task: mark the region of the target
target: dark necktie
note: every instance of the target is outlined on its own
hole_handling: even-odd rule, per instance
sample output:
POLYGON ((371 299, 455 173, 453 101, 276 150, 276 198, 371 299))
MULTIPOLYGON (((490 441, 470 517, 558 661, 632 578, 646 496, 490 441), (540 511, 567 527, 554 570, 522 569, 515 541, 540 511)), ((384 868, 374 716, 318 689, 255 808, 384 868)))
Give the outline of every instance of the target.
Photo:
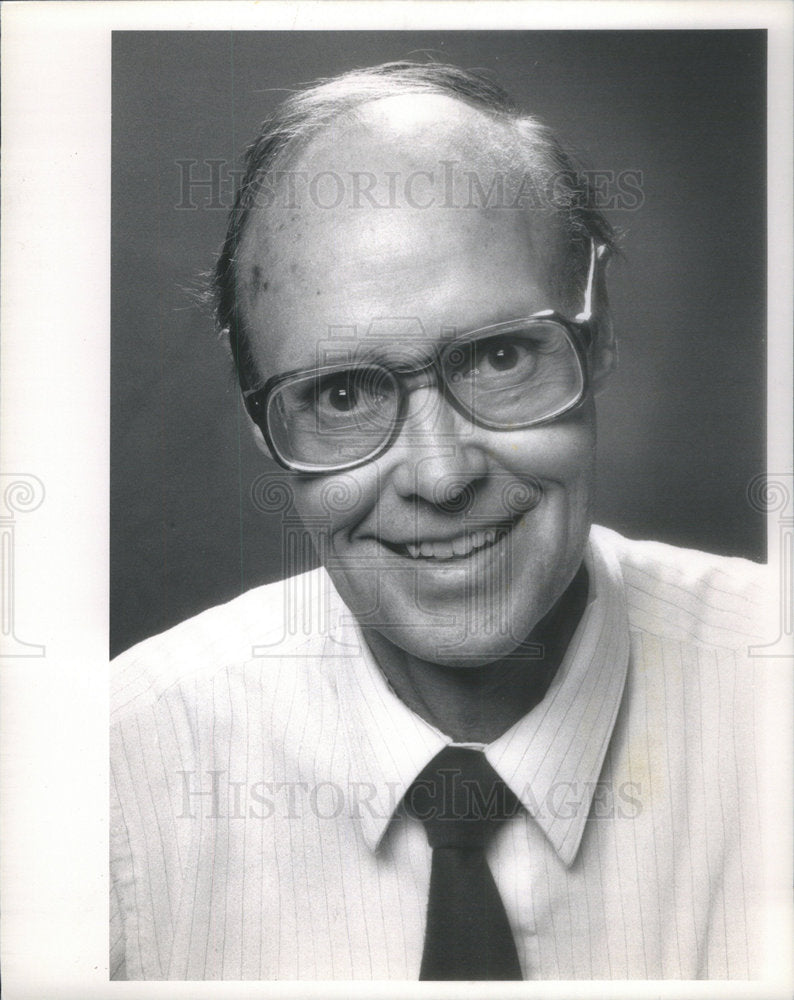
POLYGON ((425 940, 419 980, 522 980, 522 975, 515 944, 503 904, 485 857, 485 842, 501 822, 521 809, 520 803, 478 750, 448 746, 427 765, 407 792, 404 800, 407 812, 422 821, 433 852, 425 940))

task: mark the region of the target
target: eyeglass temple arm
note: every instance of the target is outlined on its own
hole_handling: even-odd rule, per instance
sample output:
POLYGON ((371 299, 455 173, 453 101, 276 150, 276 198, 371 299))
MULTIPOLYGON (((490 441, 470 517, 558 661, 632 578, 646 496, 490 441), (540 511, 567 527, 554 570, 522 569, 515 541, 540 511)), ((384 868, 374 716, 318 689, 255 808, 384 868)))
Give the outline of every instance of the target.
POLYGON ((605 281, 605 272, 611 253, 610 247, 605 244, 598 244, 591 238, 590 263, 583 312, 577 317, 577 321, 586 325, 590 335, 590 383, 596 394, 606 386, 610 374, 615 371, 618 363, 618 348, 608 308, 605 281), (594 317, 594 310, 600 310, 599 315, 594 317))
POLYGON ((593 294, 595 286, 597 268, 600 262, 606 262, 609 254, 609 248, 604 244, 597 244, 591 237, 590 244, 590 257, 587 282, 585 292, 583 310, 575 319, 580 323, 587 323, 593 318, 593 294))

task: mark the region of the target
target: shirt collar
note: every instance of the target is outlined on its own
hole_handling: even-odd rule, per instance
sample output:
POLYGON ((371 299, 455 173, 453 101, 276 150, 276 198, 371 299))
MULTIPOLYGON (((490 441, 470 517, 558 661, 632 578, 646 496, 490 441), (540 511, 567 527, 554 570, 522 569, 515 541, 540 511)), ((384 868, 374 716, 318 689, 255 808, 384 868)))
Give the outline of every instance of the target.
MULTIPOLYGON (((629 650, 628 622, 620 566, 602 534, 594 527, 584 556, 590 583, 588 605, 544 700, 484 750, 487 758, 541 828, 563 863, 570 866, 576 856, 620 705, 627 670, 629 650)), ((357 813, 366 844, 375 852, 403 795, 427 763, 452 740, 414 713, 395 695, 374 660, 350 614, 345 615, 329 639, 334 646, 339 704, 347 735, 351 783, 356 784, 357 813)))
POLYGON ((336 684, 340 710, 346 732, 350 764, 351 796, 355 796, 356 811, 365 841, 370 849, 375 851, 404 794, 428 762, 452 741, 411 710, 394 693, 375 661, 350 613, 336 631, 336 643, 344 646, 347 655, 336 658, 336 684))
POLYGON ((488 761, 525 805, 565 865, 571 865, 577 853, 622 699, 629 658, 629 632, 621 569, 616 557, 597 528, 592 530, 585 557, 590 583, 589 602, 545 699, 486 749, 488 761))

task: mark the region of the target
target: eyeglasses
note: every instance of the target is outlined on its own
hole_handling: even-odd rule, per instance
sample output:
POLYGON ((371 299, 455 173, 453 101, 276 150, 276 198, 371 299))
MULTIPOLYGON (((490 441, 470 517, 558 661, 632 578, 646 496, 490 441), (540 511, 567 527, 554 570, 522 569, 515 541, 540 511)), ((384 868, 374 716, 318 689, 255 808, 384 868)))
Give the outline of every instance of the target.
POLYGON ((377 458, 393 444, 407 416, 409 395, 419 387, 436 386, 450 404, 476 426, 499 431, 522 429, 552 421, 581 404, 588 384, 588 358, 595 334, 591 303, 596 263, 600 253, 593 242, 583 311, 572 321, 549 309, 524 318, 482 328, 437 346, 431 358, 420 365, 371 362, 329 364, 309 370, 289 372, 269 379, 262 388, 243 392, 247 412, 260 428, 274 458, 286 469, 307 473, 328 473, 355 468, 377 458))

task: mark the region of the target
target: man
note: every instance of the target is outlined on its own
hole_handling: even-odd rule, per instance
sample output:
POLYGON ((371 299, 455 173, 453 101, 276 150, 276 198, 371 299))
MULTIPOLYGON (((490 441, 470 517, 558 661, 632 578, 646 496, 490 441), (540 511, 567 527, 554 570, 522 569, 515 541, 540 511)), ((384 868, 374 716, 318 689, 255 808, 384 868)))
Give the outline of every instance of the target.
POLYGON ((391 64, 323 83, 285 101, 254 142, 216 273, 219 325, 229 340, 252 432, 289 492, 284 528, 311 539, 325 568, 245 595, 140 645, 119 659, 114 699, 112 855, 112 976, 136 979, 398 979, 749 978, 763 965, 758 930, 761 880, 755 744, 761 683, 747 647, 766 638, 760 569, 746 562, 625 539, 592 525, 596 393, 616 359, 603 276, 615 239, 558 144, 541 125, 515 111, 499 88, 452 67, 391 64))

